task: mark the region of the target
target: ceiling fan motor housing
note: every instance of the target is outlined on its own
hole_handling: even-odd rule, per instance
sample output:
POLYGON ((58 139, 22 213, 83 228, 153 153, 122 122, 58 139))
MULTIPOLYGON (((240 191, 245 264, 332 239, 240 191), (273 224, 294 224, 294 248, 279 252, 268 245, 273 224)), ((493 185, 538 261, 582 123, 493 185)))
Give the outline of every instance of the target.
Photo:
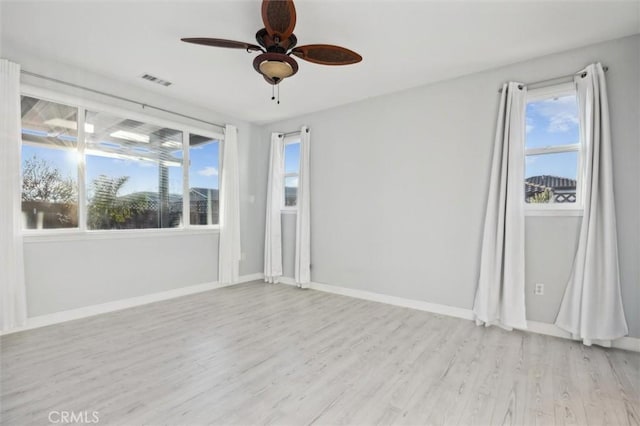
POLYGON ((255 37, 258 44, 264 48, 268 52, 285 53, 289 50, 293 48, 297 45, 297 38, 292 32, 287 38, 283 39, 276 35, 271 35, 267 32, 266 28, 262 28, 257 32, 255 37))

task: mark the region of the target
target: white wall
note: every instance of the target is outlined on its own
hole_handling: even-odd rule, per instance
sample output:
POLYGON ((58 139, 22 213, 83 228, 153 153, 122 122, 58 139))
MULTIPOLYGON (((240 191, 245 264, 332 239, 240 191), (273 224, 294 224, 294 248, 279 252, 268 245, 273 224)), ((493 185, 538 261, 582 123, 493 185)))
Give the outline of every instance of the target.
POLYGON ((36 316, 179 288, 183 286, 217 281, 218 234, 209 233, 200 235, 159 236, 138 238, 123 238, 97 239, 89 237, 70 241, 61 240, 29 242, 25 244, 25 267, 29 316, 36 316))
MULTIPOLYGON (((63 238, 25 242, 26 281, 28 301, 28 313, 30 317, 164 291, 187 286, 217 281, 218 237, 217 232, 206 232, 199 234, 172 234, 159 236, 138 236, 134 238, 100 238, 89 236, 73 239, 63 238)), ((262 230, 256 229, 263 220, 263 211, 256 208, 251 195, 263 190, 261 176, 255 173, 252 145, 255 141, 254 126, 244 121, 176 100, 162 93, 162 86, 145 88, 146 82, 124 82, 76 69, 8 44, 3 39, 1 56, 20 64, 26 70, 109 93, 129 98, 213 122, 235 124, 239 130, 242 241, 244 259, 241 263, 241 275, 251 274, 262 271, 262 230)), ((23 75, 22 82, 88 100, 139 112, 139 106, 62 85, 23 75)), ((208 130, 221 131, 215 127, 146 108, 146 114, 208 130)))
MULTIPOLYGON (((591 62, 600 61, 611 67, 607 75, 611 107, 621 277, 625 311, 632 336, 640 337, 640 225, 640 160, 639 155, 640 35, 574 50, 422 87, 268 125, 263 128, 262 143, 267 146, 270 131, 292 131, 304 124, 311 126, 312 254, 312 281, 464 308, 472 308, 478 270, 480 244, 499 95, 497 91, 503 82, 513 80, 526 82, 542 80, 575 72, 591 62)), ((580 217, 528 217, 526 221, 526 282, 528 319, 551 323, 555 318, 571 267, 580 217), (546 283, 545 296, 533 296, 533 285, 537 282, 546 283)), ((284 217, 285 257, 292 255, 294 221, 284 217)), ((290 272, 291 259, 285 259, 285 271, 290 272)))

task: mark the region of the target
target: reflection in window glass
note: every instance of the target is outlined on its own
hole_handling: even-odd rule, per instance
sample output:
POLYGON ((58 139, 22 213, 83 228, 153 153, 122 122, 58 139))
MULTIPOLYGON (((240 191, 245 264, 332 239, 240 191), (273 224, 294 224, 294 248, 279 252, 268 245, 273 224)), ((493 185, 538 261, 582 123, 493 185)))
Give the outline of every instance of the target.
POLYGON ((86 133, 87 220, 87 227, 92 230, 110 229, 172 228, 182 225, 182 132, 107 114, 86 111, 86 124, 94 131, 86 133))
POLYGON ((189 134, 189 157, 190 165, 189 169, 190 225, 213 225, 219 223, 219 151, 220 145, 218 140, 193 134, 189 134))
POLYGON ((77 156, 76 152, 77 140, 77 108, 48 101, 21 96, 22 123, 22 206, 24 229, 78 228, 78 212, 77 195, 78 191, 77 156))

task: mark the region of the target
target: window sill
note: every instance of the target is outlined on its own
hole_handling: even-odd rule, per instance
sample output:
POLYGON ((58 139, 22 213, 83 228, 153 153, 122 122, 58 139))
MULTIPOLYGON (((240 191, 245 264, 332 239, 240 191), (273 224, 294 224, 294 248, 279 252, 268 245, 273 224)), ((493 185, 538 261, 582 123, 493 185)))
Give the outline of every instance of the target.
POLYGON ((281 209, 281 214, 297 214, 297 208, 287 208, 285 209, 281 209))
POLYGON ((23 239, 24 243, 56 242, 63 241, 92 241, 99 240, 132 239, 187 236, 211 234, 218 234, 220 230, 219 226, 209 226, 182 228, 162 229, 109 230, 82 231, 78 230, 27 230, 23 231, 23 239))
POLYGON ((534 216, 543 217, 547 216, 558 217, 574 217, 583 216, 583 209, 579 208, 541 208, 535 209, 529 208, 525 208, 525 217, 534 216))

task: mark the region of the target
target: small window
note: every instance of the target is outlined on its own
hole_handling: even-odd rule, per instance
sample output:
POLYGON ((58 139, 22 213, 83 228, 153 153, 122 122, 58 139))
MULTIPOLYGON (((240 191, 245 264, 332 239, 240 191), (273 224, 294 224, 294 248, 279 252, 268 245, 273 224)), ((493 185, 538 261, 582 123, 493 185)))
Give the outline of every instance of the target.
POLYGON ((78 109, 73 107, 22 95, 21 101, 22 119, 22 206, 24 229, 33 229, 78 228, 78 188, 77 123, 78 109))
POLYGON ((86 132, 86 138, 87 226, 91 230, 165 228, 179 227, 182 222, 182 135, 181 131, 114 116, 110 114, 86 111, 86 127, 93 130, 86 132))
POLYGON ((291 139, 285 139, 284 152, 284 208, 295 208, 297 205, 297 200, 299 176, 300 164, 300 143, 299 136, 291 139))
POLYGON ((220 144, 219 140, 193 134, 189 134, 189 158, 190 164, 189 171, 190 225, 215 225, 219 223, 219 154, 220 144))
POLYGON ((581 204, 580 184, 581 180, 582 144, 580 138, 580 129, 576 91, 573 83, 528 91, 526 110, 525 169, 525 201, 530 208, 563 208, 570 207, 579 208, 581 204))

